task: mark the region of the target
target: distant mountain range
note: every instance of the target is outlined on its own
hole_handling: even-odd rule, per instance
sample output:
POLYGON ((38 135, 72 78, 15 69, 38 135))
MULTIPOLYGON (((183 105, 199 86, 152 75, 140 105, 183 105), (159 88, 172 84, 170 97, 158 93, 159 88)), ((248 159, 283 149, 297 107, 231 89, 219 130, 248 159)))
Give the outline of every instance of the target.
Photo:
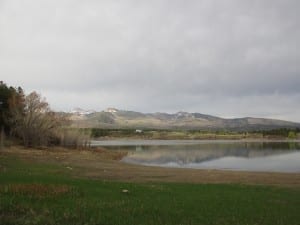
POLYGON ((296 123, 287 121, 271 119, 246 117, 244 118, 226 119, 214 116, 197 113, 179 112, 174 114, 164 113, 145 113, 130 111, 120 110, 113 108, 109 108, 106 110, 99 112, 91 110, 83 110, 78 108, 70 112, 71 118, 74 127, 89 128, 106 128, 117 129, 115 128, 123 129, 127 128, 134 129, 180 129, 203 130, 245 130, 243 131, 252 130, 259 130, 283 128, 300 128, 300 123, 296 123))

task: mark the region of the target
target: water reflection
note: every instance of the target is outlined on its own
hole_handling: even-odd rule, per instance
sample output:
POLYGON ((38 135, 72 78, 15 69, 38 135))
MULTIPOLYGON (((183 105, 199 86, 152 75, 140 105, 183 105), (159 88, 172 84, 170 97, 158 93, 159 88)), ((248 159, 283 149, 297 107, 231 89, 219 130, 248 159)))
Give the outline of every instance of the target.
POLYGON ((162 142, 160 140, 160 146, 155 141, 154 144, 149 143, 148 144, 135 142, 134 145, 110 145, 106 148, 125 150, 129 152, 128 156, 123 159, 124 162, 138 164, 154 166, 171 167, 193 168, 242 170, 259 171, 294 172, 300 172, 300 142, 247 142, 227 141, 223 142, 219 141, 197 142, 188 142, 184 141, 181 143, 177 141, 173 142, 172 141, 162 142))

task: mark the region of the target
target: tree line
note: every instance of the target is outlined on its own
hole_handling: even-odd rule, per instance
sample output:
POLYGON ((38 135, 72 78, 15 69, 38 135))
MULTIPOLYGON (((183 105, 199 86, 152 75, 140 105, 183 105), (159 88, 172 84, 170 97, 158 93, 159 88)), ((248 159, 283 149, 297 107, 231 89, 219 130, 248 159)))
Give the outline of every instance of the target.
POLYGON ((15 88, 6 84, 2 81, 0 81, 0 114, 1 136, 1 147, 5 144, 5 139, 13 140, 22 143, 25 147, 47 146, 58 145, 76 147, 83 146, 88 144, 88 135, 84 135, 76 131, 69 129, 70 121, 65 114, 52 111, 45 99, 41 95, 36 92, 32 92, 26 95, 21 87, 15 88))
POLYGON ((273 136, 285 137, 290 138, 297 138, 297 134, 300 133, 300 128, 278 128, 280 129, 265 130, 260 132, 262 133, 264 137, 273 136))

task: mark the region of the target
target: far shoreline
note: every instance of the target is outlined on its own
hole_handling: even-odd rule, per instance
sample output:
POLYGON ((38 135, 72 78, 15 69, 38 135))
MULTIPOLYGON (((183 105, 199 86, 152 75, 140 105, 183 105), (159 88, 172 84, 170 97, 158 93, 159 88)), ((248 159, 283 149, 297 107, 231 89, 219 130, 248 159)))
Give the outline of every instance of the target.
POLYGON ((270 143, 280 143, 278 142, 287 143, 300 143, 300 139, 283 139, 257 138, 253 139, 253 138, 246 139, 248 138, 240 139, 155 139, 139 138, 135 138, 129 137, 131 138, 106 138, 92 139, 91 142, 91 147, 103 146, 107 146, 105 144, 103 145, 99 143, 103 142, 102 143, 124 142, 128 142, 134 144, 139 144, 139 142, 147 142, 150 144, 155 144, 155 141, 156 142, 160 143, 167 142, 184 142, 188 144, 207 143, 215 143, 213 142, 220 143, 236 143, 240 142, 251 143, 259 142, 270 143), (100 144, 95 144, 98 143, 100 144))

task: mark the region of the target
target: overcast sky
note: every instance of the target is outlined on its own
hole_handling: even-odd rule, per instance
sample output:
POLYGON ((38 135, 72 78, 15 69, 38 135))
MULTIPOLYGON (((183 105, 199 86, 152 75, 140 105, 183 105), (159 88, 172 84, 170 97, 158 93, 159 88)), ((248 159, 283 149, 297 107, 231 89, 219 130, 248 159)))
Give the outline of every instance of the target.
POLYGON ((300 0, 187 0, 84 0, 0 0, 0 79, 12 86, 22 86, 26 92, 37 91, 47 99, 53 109, 68 111, 75 107, 99 110, 109 107, 146 112, 175 112, 180 111, 197 112, 229 118, 246 116, 276 118, 300 122, 300 0))

